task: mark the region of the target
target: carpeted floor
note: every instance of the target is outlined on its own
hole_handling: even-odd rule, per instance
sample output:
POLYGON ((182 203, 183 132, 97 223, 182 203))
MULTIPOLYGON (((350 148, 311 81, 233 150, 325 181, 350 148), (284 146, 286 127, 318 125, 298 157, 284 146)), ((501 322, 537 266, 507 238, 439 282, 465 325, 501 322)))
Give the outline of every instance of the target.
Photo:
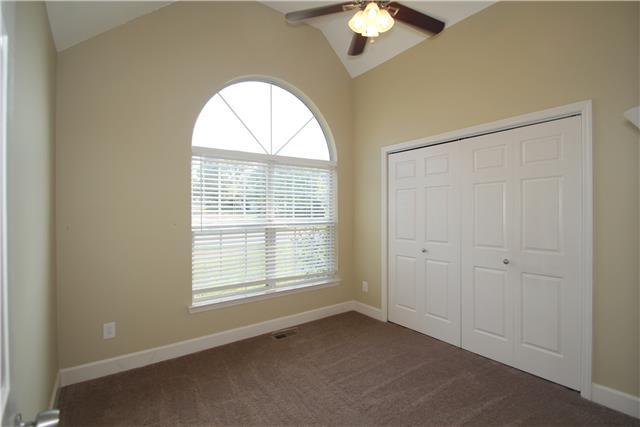
POLYGON ((639 421, 585 400, 573 391, 393 324, 385 324, 352 312, 301 325, 297 334, 281 340, 262 336, 142 368, 63 388, 60 396, 61 426, 108 426, 143 425, 174 426, 235 425, 431 425, 435 426, 458 425, 627 425, 640 426, 639 421))

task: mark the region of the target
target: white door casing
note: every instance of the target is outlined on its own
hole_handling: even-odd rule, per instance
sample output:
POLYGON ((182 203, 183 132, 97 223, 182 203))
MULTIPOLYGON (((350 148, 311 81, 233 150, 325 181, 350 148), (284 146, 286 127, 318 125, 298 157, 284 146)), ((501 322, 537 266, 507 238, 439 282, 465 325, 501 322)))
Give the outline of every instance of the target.
POLYGON ((593 207, 593 180, 592 101, 587 100, 496 121, 388 146, 381 147, 381 256, 383 260, 380 266, 382 320, 386 321, 390 316, 390 246, 391 229, 389 220, 390 188, 391 175, 390 170, 390 158, 392 154, 465 139, 574 116, 580 117, 580 135, 579 146, 581 166, 580 178, 580 197, 581 203, 579 217, 575 219, 579 224, 579 284, 580 324, 578 333, 580 337, 580 393, 582 397, 591 400, 593 387, 592 380, 593 320, 593 240, 594 236, 593 207))
POLYGON ((10 371, 8 325, 8 284, 7 261, 7 244, 6 167, 8 111, 9 51, 9 31, 8 24, 12 22, 15 6, 7 2, 0 2, 0 9, 0 424, 5 425, 8 420, 6 410, 8 404, 10 389, 10 371))
POLYGON ((389 212, 389 269, 391 285, 389 295, 389 320, 455 345, 460 345, 459 262, 460 251, 459 236, 459 173, 457 144, 445 144, 392 155, 389 160, 390 171, 389 190, 390 197, 389 212))

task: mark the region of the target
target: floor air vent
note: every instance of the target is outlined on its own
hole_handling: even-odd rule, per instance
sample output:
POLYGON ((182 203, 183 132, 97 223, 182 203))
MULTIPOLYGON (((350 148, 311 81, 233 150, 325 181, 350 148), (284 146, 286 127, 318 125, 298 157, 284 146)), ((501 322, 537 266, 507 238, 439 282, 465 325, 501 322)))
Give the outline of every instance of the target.
POLYGON ((276 331, 271 334, 273 339, 280 340, 284 339, 290 336, 297 334, 297 328, 287 328, 289 329, 285 329, 277 331, 276 331))

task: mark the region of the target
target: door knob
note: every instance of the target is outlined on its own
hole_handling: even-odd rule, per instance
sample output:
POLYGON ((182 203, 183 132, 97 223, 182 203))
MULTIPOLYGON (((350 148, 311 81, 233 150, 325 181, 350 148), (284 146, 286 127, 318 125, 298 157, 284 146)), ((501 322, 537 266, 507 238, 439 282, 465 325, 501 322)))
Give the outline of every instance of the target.
POLYGON ((428 250, 424 248, 422 248, 421 251, 423 253, 428 253, 428 250))
POLYGON ((502 260, 503 264, 508 265, 510 262, 510 260, 505 258, 505 259, 502 260))

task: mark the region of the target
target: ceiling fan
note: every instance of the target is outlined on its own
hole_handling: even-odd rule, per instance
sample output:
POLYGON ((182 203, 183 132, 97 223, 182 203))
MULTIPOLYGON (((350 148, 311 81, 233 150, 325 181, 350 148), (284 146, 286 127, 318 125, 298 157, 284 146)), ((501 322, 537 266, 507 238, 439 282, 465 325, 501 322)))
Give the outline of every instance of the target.
POLYGON ((394 19, 431 34, 438 34, 444 29, 445 23, 439 20, 396 2, 387 0, 354 0, 354 1, 325 6, 290 12, 285 15, 286 19, 291 22, 347 11, 356 10, 356 14, 349 20, 349 26, 354 33, 348 52, 352 56, 362 55, 368 39, 373 39, 381 33, 388 31, 394 24, 394 19))

